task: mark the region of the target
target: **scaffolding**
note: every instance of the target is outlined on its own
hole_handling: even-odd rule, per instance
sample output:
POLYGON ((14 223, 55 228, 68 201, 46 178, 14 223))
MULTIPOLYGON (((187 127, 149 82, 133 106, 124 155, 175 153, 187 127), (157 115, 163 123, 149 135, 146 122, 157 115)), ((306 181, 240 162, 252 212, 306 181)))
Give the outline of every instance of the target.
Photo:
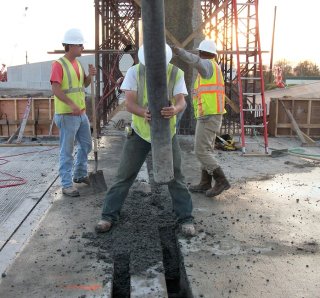
MULTIPOLYGON (((119 61, 124 53, 128 52, 137 63, 137 52, 139 45, 139 21, 141 18, 140 0, 95 0, 95 42, 96 64, 101 71, 103 77, 97 76, 96 94, 100 96, 96 100, 102 107, 99 117, 106 123, 109 121, 108 116, 118 104, 119 98, 116 81, 123 75, 119 69, 119 61)), ((205 0, 200 2, 201 8, 201 23, 184 42, 180 41, 180 45, 193 44, 195 38, 199 38, 200 35, 210 37, 216 41, 219 55, 219 62, 225 78, 225 87, 227 96, 236 102, 239 102, 238 86, 236 64, 235 26, 232 0, 205 0)), ((240 134, 239 114, 234 113, 228 105, 227 108, 227 113, 224 118, 223 123, 223 132, 231 134, 240 134)), ((180 133, 187 134, 192 134, 194 131, 194 122, 190 121, 192 109, 189 109, 182 119, 180 127, 180 133)), ((259 54, 257 49, 240 51, 241 56, 246 60, 257 59, 259 54)), ((242 87, 244 92, 260 92, 258 85, 244 83, 242 87)), ((241 76, 249 76, 253 73, 258 72, 254 63, 251 68, 241 70, 241 76)), ((178 40, 166 29, 167 40, 174 45, 178 40)), ((253 30, 252 24, 245 24, 242 28, 249 36, 249 31, 253 30)), ((249 40, 255 44, 256 40, 249 40)), ((241 1, 250 3, 251 1, 241 1)))

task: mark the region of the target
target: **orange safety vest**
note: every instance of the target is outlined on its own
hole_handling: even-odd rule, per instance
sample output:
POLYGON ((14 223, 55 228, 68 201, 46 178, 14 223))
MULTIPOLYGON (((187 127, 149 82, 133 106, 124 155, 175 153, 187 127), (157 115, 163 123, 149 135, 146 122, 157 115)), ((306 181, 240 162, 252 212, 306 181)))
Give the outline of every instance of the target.
POLYGON ((225 90, 224 81, 221 69, 214 59, 210 62, 212 62, 213 70, 213 74, 211 78, 207 79, 202 78, 199 73, 194 84, 193 97, 193 102, 194 112, 195 118, 197 118, 208 115, 218 114, 222 114, 226 113, 225 106, 225 90))

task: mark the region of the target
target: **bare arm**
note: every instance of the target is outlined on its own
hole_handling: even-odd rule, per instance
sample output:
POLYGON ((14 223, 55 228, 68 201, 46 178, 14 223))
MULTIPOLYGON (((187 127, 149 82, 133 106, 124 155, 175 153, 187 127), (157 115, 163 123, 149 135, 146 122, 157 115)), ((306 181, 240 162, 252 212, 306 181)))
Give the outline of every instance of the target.
POLYGON ((162 116, 167 119, 171 118, 176 115, 184 109, 186 104, 184 95, 182 93, 178 93, 180 94, 175 95, 175 105, 170 105, 172 106, 162 108, 161 113, 162 116))
POLYGON ((138 116, 145 118, 146 121, 150 121, 151 120, 151 116, 149 111, 147 107, 142 107, 137 104, 137 92, 135 91, 125 91, 125 104, 128 112, 129 112, 138 116))

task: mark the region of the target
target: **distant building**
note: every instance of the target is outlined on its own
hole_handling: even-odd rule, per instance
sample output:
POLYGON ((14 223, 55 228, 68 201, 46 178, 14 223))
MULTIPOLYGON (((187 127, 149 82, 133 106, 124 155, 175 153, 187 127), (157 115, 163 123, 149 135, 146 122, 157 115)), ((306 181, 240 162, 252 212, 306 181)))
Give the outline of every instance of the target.
MULTIPOLYGON (((26 89, 47 90, 51 90, 50 77, 51 71, 51 67, 53 60, 49 61, 34 63, 12 66, 7 68, 7 82, 0 82, 0 88, 9 88, 26 89)), ((124 75, 129 67, 133 64, 133 60, 130 55, 124 55, 120 61, 120 69, 124 75)), ((86 72, 88 71, 88 64, 95 64, 95 55, 84 55, 78 58, 80 62, 84 67, 86 72)), ((91 91, 90 87, 86 88, 86 92, 90 93, 91 91)))

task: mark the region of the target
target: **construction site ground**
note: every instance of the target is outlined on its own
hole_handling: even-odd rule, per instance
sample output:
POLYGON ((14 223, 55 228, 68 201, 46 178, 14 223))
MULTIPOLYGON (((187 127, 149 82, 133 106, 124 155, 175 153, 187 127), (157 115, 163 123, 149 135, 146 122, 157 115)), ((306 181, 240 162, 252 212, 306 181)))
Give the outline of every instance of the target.
MULTIPOLYGON (((291 149, 280 156, 242 156, 240 151, 217 151, 217 158, 233 187, 216 198, 209 198, 201 194, 192 194, 197 235, 191 238, 184 238, 176 228, 169 194, 165 186, 158 186, 153 183, 151 157, 147 161, 130 191, 119 220, 108 234, 95 234, 94 227, 101 215, 104 193, 96 193, 87 185, 77 185, 81 196, 73 198, 62 195, 58 175, 58 148, 53 146, 11 147, 0 147, 1 177, 6 173, 26 179, 26 183, 16 187, 0 188, 1 215, 0 288, 0 297, 223 297, 320 297, 320 174, 319 147, 301 147, 298 138, 269 138, 270 151, 277 149, 291 149), (296 151, 306 156, 296 156, 296 151)), ((99 169, 102 169, 108 186, 114 181, 125 136, 123 126, 130 121, 130 114, 120 110, 103 130, 103 135, 99 140, 99 169)), ((187 184, 199 182, 200 168, 193 150, 194 136, 179 136, 182 153, 182 163, 187 184)), ((90 169, 94 165, 93 154, 90 158, 90 169)))

